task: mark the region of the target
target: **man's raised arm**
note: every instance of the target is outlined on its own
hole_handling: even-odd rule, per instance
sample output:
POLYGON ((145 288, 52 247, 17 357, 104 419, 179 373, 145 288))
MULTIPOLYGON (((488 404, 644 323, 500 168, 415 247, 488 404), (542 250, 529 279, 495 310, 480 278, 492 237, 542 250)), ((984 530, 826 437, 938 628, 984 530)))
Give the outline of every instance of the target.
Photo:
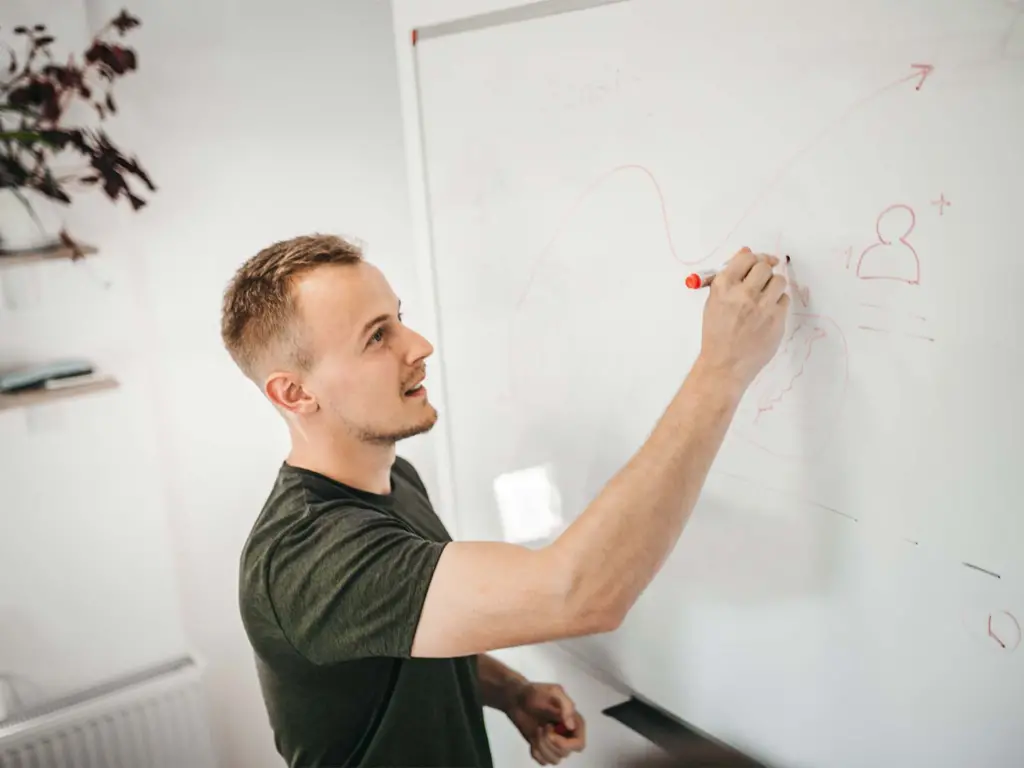
POLYGON ((570 526, 552 544, 537 550, 499 542, 453 542, 446 545, 439 559, 424 602, 412 648, 413 657, 450 657, 480 653, 495 649, 613 630, 617 627, 672 551, 691 513, 739 403, 749 384, 779 348, 789 301, 784 277, 773 274, 774 258, 755 255, 744 249, 714 278, 704 313, 701 351, 688 376, 644 444, 570 526))

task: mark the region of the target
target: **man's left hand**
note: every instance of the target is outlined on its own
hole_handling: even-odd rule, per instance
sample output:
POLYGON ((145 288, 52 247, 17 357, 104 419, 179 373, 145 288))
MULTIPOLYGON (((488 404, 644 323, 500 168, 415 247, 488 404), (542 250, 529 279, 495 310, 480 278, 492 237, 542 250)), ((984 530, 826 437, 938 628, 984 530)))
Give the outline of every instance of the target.
POLYGON ((541 765, 556 765, 563 759, 573 752, 580 752, 585 748, 586 728, 584 719, 576 710, 573 702, 559 684, 528 683, 520 689, 507 714, 530 745, 532 758, 541 765), (568 735, 556 733, 556 727, 561 723, 568 735))

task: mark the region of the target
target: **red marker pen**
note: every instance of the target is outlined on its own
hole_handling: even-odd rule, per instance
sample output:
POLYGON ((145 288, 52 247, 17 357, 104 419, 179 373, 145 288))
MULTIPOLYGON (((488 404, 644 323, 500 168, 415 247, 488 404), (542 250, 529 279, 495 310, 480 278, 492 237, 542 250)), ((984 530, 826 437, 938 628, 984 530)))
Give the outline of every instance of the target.
MULTIPOLYGON (((695 290, 708 287, 718 272, 726 266, 724 265, 718 269, 691 273, 685 280, 685 285, 689 288, 695 290)), ((788 254, 785 258, 787 264, 790 262, 790 258, 788 254)))
POLYGON ((709 286, 719 270, 708 270, 704 271, 691 273, 685 280, 685 285, 689 288, 695 290, 709 286))

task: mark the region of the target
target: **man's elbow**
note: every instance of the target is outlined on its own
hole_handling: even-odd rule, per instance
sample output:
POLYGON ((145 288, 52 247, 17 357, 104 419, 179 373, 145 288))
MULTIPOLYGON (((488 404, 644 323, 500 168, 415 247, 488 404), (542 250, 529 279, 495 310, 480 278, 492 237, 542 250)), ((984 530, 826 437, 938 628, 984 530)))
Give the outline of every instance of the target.
POLYGON ((626 612, 618 606, 599 599, 590 599, 589 604, 580 605, 572 612, 573 618, 572 625, 569 634, 576 636, 603 634, 617 630, 624 621, 626 612))
POLYGON ((586 634, 600 634, 612 632, 618 629, 625 620, 626 612, 620 609, 616 606, 603 606, 594 611, 592 615, 588 617, 588 621, 586 629, 586 634))
POLYGON ((585 572, 568 567, 562 569, 563 578, 559 580, 563 585, 559 600, 563 626, 560 634, 567 636, 581 636, 606 633, 618 629, 625 619, 629 607, 618 590, 605 588, 585 572))

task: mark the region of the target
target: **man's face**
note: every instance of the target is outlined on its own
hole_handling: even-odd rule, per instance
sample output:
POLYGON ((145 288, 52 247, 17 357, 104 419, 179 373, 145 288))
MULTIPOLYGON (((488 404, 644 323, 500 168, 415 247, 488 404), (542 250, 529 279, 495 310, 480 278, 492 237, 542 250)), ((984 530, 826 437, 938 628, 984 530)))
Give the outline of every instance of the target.
POLYGON ((328 418, 360 440, 380 444, 388 444, 429 430, 437 420, 437 411, 428 401, 426 389, 421 385, 425 376, 425 359, 434 351, 428 341, 401 323, 399 301, 381 272, 372 265, 364 262, 354 265, 323 266, 314 270, 299 280, 295 287, 303 343, 314 364, 303 378, 304 388, 315 396, 328 418))

